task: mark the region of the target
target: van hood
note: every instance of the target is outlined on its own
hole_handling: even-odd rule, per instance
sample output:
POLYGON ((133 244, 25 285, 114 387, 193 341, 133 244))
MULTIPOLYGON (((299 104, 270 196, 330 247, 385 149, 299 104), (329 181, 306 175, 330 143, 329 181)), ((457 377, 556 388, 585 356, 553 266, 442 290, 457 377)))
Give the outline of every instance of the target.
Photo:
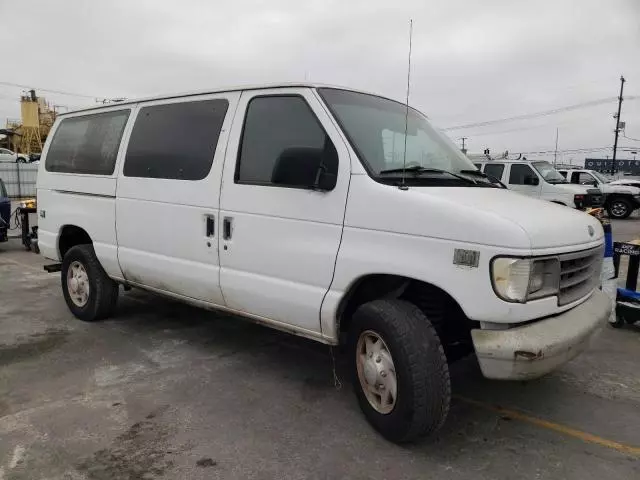
POLYGON ((604 236, 602 227, 596 218, 568 207, 526 196, 506 189, 474 187, 412 186, 405 190, 373 181, 365 175, 352 175, 344 223, 346 229, 352 228, 434 238, 442 241, 490 246, 533 253, 537 250, 556 249, 565 251, 586 249, 601 243, 604 236))
POLYGON ((595 218, 581 211, 547 201, 529 197, 506 189, 482 188, 418 188, 411 189, 416 195, 435 196, 452 204, 456 204, 470 210, 476 210, 480 214, 505 219, 519 226, 529 238, 533 250, 546 248, 588 244, 603 239, 604 235, 600 222, 595 218))

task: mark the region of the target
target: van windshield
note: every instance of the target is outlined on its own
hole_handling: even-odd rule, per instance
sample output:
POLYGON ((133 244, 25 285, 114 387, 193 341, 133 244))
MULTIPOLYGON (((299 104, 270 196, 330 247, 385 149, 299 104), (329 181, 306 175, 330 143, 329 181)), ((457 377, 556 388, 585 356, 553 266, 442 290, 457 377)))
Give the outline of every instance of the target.
POLYGON ((544 179, 546 181, 551 184, 562 183, 569 183, 553 166, 553 165, 546 161, 537 161, 532 163, 533 166, 544 179))
MULTIPOLYGON (((353 147, 370 175, 377 179, 388 174, 400 176, 404 161, 406 143, 406 168, 429 175, 437 175, 439 171, 469 175, 477 172, 475 165, 444 135, 433 128, 422 114, 415 109, 409 108, 406 130, 407 134, 405 140, 405 124, 406 106, 398 102, 372 95, 345 90, 329 88, 319 88, 319 93, 338 121, 353 147)), ((488 183, 487 180, 475 175, 473 180, 488 183)))

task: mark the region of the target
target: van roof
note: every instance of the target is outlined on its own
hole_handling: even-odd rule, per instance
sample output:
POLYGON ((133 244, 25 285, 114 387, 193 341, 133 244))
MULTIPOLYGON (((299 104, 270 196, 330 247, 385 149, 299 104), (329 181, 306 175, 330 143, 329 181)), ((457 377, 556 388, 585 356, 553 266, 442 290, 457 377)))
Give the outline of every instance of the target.
POLYGON ((285 88, 290 88, 294 87, 303 88, 332 88, 350 91, 372 95, 398 102, 397 100, 374 93, 349 87, 328 84, 305 82, 282 82, 278 83, 243 85, 229 87, 224 87, 177 93, 130 99, 122 101, 82 108, 59 114, 58 116, 64 116, 81 112, 107 108, 116 108, 122 105, 129 105, 144 102, 178 98, 236 91, 285 88))

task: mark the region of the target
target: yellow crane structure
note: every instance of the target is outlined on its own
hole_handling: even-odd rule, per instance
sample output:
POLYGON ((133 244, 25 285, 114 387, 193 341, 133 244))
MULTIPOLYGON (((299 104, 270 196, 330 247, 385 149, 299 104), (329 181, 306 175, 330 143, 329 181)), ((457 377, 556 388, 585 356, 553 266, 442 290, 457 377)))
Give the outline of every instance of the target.
POLYGON ((50 106, 43 97, 37 97, 35 90, 30 90, 28 93, 20 97, 21 111, 21 120, 7 121, 7 130, 14 132, 11 139, 15 151, 26 154, 36 153, 40 153, 47 136, 55 120, 56 112, 50 106))

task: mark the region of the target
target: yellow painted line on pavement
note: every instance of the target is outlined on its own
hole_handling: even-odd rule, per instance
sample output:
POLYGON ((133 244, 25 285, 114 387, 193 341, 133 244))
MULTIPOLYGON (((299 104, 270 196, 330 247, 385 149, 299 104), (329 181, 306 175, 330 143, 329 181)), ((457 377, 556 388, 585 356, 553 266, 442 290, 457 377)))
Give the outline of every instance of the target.
POLYGON ((617 451, 622 453, 640 456, 640 447, 633 446, 614 441, 560 424, 528 415, 524 413, 468 398, 458 395, 452 395, 455 399, 482 409, 488 410, 503 416, 531 424, 569 436, 576 438, 584 442, 603 446, 617 451))

